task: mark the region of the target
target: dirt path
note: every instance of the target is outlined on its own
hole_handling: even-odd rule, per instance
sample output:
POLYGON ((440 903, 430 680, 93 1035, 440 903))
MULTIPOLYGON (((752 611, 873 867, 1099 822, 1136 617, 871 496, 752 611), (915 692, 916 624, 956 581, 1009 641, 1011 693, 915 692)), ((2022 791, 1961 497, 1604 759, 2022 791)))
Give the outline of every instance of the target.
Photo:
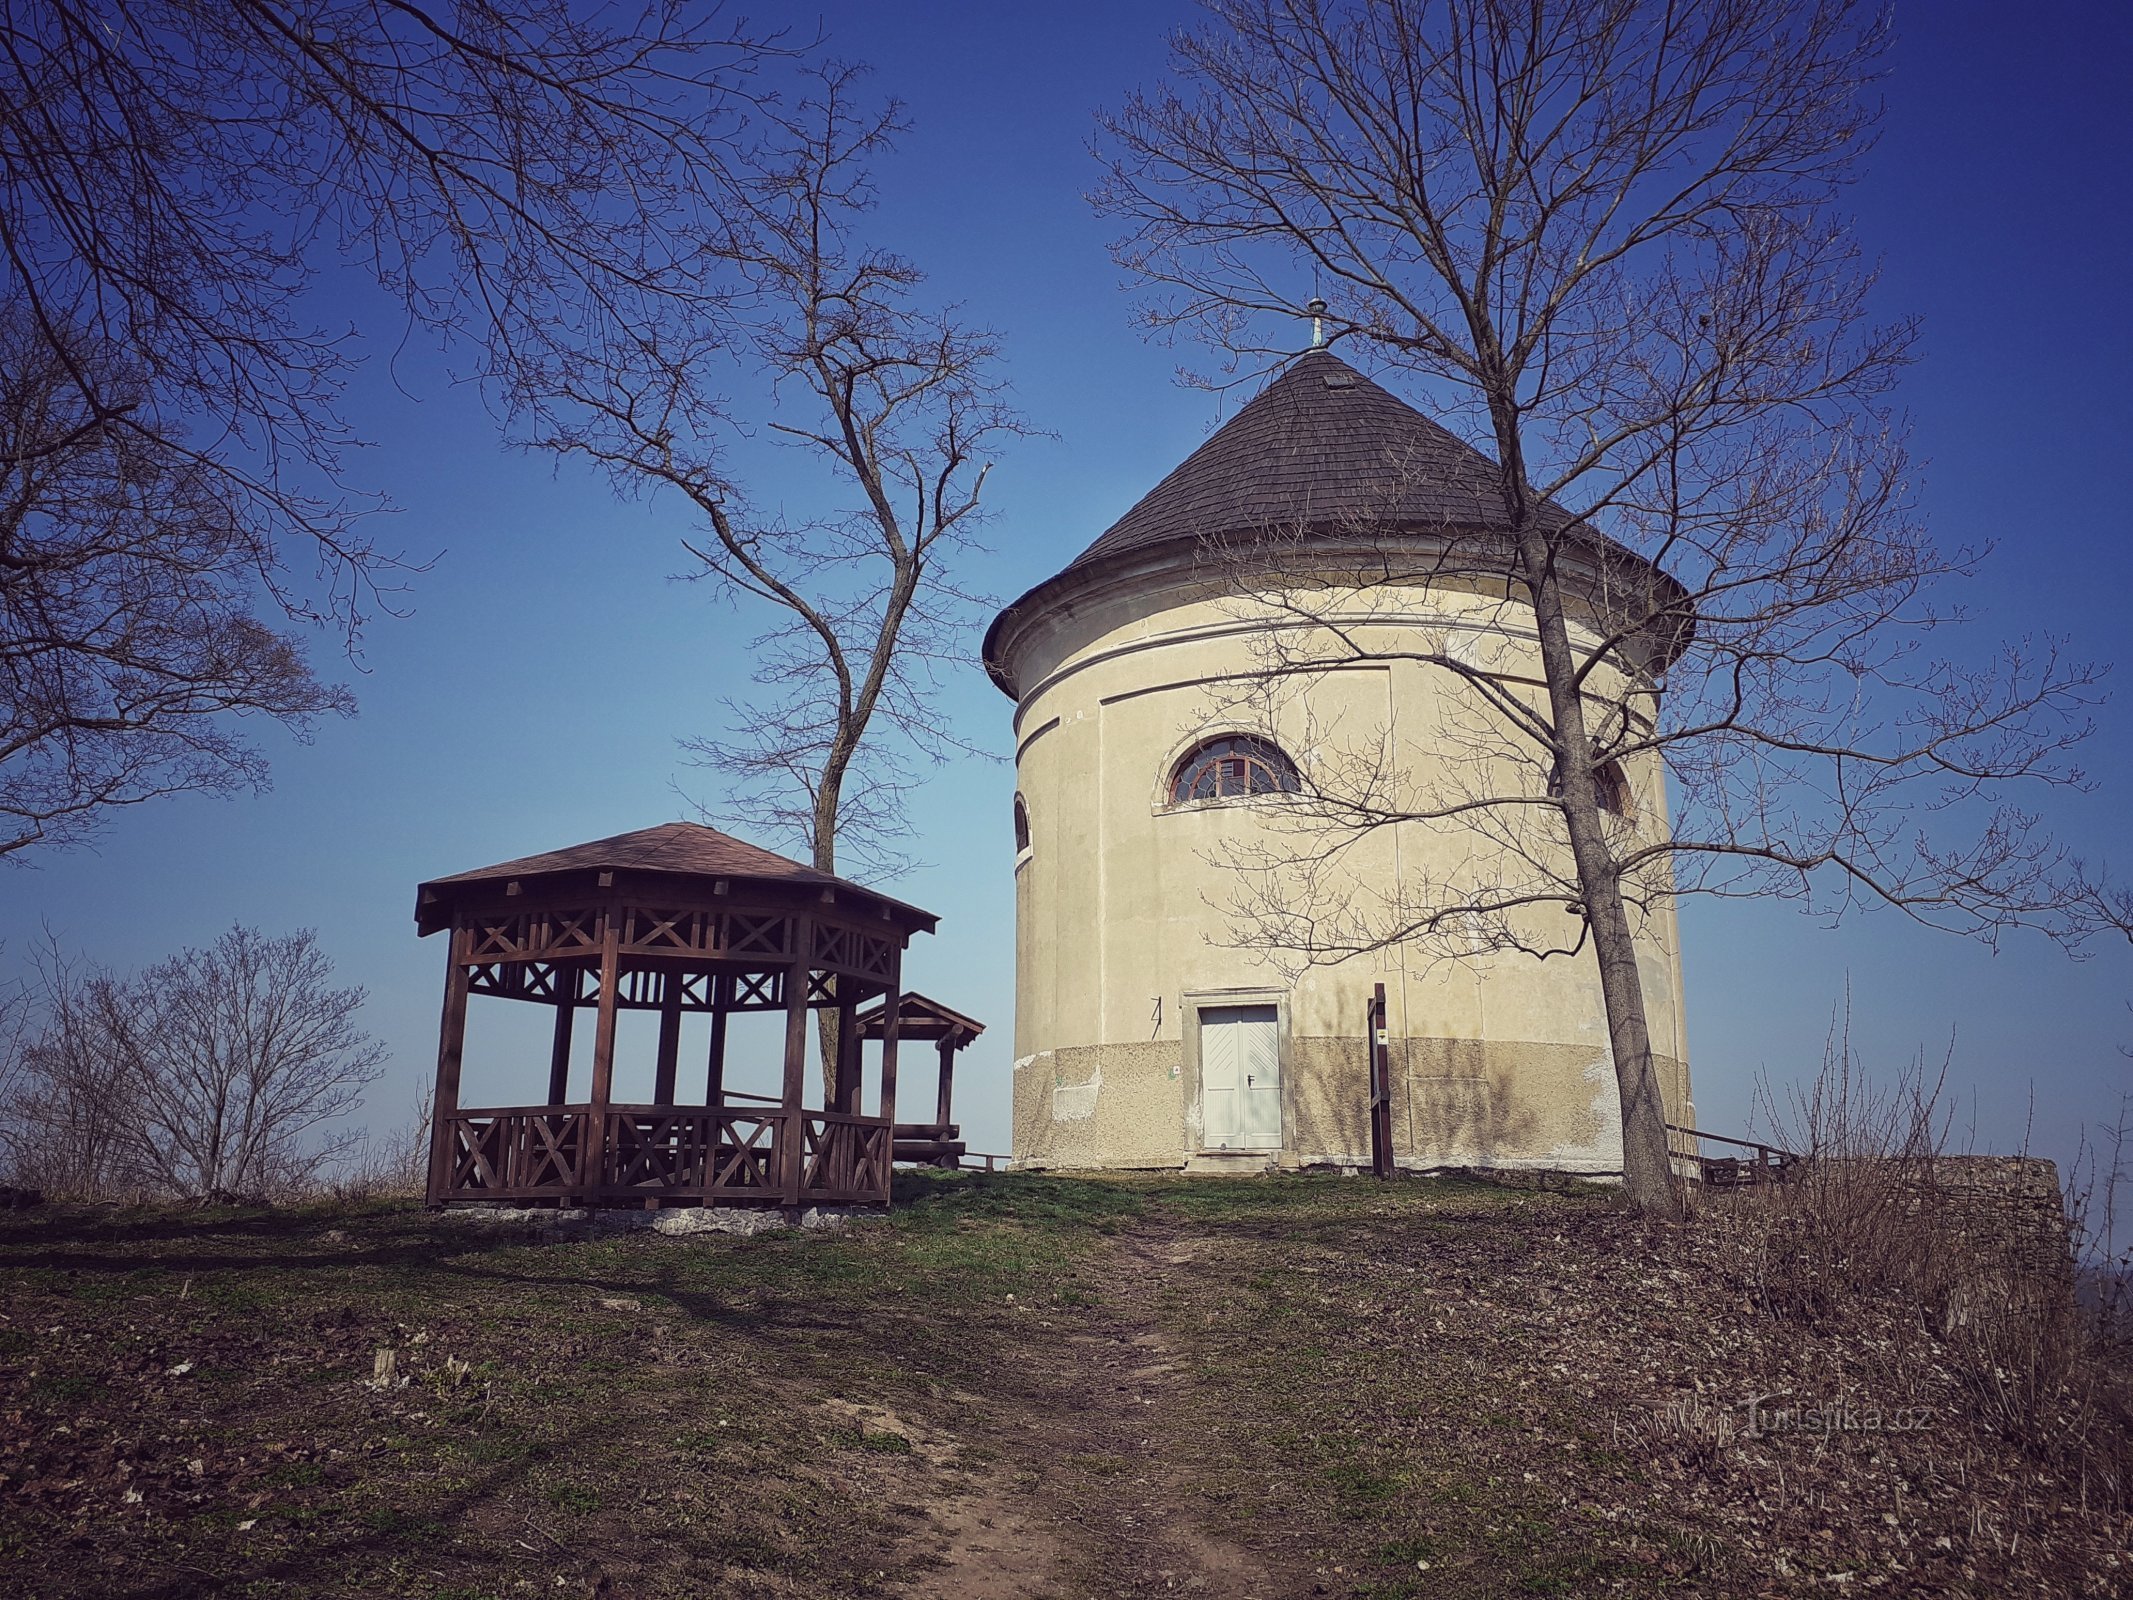
POLYGON ((1161 1282, 1210 1243, 1167 1218, 1152 1215, 1116 1240, 1100 1270, 1097 1311, 1070 1330, 1035 1320, 1017 1370, 991 1394, 954 1396, 969 1409, 957 1449, 938 1439, 920 1447, 934 1468, 925 1484, 906 1484, 926 1516, 931 1553, 941 1564, 908 1591, 944 1600, 1059 1600, 1200 1594, 1247 1600, 1281 1600, 1313 1592, 1310 1580, 1208 1528, 1207 1501, 1198 1495, 1192 1456, 1200 1437, 1191 1380, 1157 1313, 1161 1282))

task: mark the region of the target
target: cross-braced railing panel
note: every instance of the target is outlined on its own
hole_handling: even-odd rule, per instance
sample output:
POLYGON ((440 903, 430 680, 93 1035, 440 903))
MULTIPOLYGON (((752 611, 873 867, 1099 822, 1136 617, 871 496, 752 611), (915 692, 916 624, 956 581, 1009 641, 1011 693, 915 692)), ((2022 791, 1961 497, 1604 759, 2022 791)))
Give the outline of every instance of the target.
POLYGON ((883 1120, 836 1113, 804 1113, 803 1120, 802 1191, 809 1199, 825 1201, 860 1201, 887 1197, 890 1169, 891 1131, 883 1120))
POLYGON ((545 1109, 456 1115, 447 1121, 449 1190, 456 1194, 502 1197, 534 1197, 578 1191, 587 1182, 586 1147, 590 1116, 587 1112, 545 1109))
MULTIPOLYGON (((580 969, 574 965, 534 960, 513 960, 476 963, 468 968, 469 993, 536 1002, 555 1003, 567 998, 580 999, 585 986, 580 969)), ((592 988, 597 989, 597 973, 592 976, 592 988)))
POLYGON ((864 975, 881 979, 892 979, 897 971, 900 946, 892 940, 875 935, 857 939, 857 966, 864 975))
POLYGON ((477 915, 467 924, 468 956, 474 960, 529 960, 598 954, 603 934, 603 907, 541 909, 477 915))
POLYGON ((729 952, 735 955, 763 955, 788 956, 792 955, 795 925, 792 917, 777 913, 753 913, 736 911, 731 915, 729 929, 729 952))
POLYGON ((781 1107, 529 1107, 459 1111, 439 1120, 444 1148, 440 1201, 553 1199, 570 1203, 667 1200, 738 1204, 887 1203, 889 1192, 891 1130, 883 1120, 835 1113, 789 1112, 781 1107), (801 1141, 798 1193, 788 1189, 786 1132, 797 1120, 801 1141))
POLYGON ((712 1182, 722 1193, 774 1195, 777 1189, 777 1135, 782 1126, 782 1112, 728 1114, 725 1120, 730 1134, 720 1145, 712 1182))

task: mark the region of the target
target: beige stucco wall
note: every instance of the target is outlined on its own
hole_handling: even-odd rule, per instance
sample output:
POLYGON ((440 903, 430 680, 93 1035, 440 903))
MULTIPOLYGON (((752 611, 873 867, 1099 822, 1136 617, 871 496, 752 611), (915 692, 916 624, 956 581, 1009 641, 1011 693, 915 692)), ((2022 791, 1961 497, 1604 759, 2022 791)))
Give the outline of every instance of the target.
MULTIPOLYGON (((1512 951, 1448 957, 1444 949, 1400 946, 1288 974, 1279 960, 1234 947, 1238 874, 1220 859, 1236 847, 1294 848, 1270 798, 1171 808, 1164 790, 1177 757, 1207 735, 1240 727, 1233 685, 1266 663, 1271 611, 1186 572, 1121 572, 1114 586, 1023 621, 1006 641, 1022 698, 1016 719, 1018 787, 1027 807, 1032 845, 1016 862, 1018 980, 1013 1149, 1017 1162, 1054 1167, 1174 1167, 1199 1154, 1195 1004, 1278 1001, 1282 1009, 1285 1162, 1367 1162, 1364 1014, 1374 984, 1386 984, 1393 1048, 1395 1149, 1412 1165, 1524 1165, 1607 1173, 1620 1167, 1619 1117, 1595 968, 1588 952, 1543 960, 1512 951)), ((1512 757, 1474 744, 1471 691, 1439 666, 1380 657, 1428 643, 1528 694, 1538 694, 1531 645, 1499 598, 1451 589, 1378 587, 1357 598, 1349 623, 1372 659, 1309 676, 1265 712, 1288 753, 1307 766, 1380 749, 1395 766, 1463 761, 1458 781, 1489 787, 1505 779, 1489 765, 1512 757)), ((1342 858, 1363 884, 1439 882, 1489 870, 1495 843, 1464 827, 1403 823, 1381 829, 1342 858)), ((1663 897, 1639 930, 1640 965, 1670 1120, 1692 1121, 1674 911, 1663 897)), ((1664 786, 1656 767, 1630 770, 1638 817, 1624 828, 1663 828, 1664 786)), ((1556 929, 1537 920, 1527 932, 1544 941, 1556 929)), ((1566 923, 1559 905, 1531 915, 1566 923)))

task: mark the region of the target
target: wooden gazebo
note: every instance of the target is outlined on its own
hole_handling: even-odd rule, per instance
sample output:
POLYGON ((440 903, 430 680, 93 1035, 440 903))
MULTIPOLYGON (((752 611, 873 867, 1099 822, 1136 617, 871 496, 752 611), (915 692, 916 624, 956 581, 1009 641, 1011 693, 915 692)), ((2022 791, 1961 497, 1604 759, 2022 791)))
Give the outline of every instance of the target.
POLYGON ((890 1192, 900 1008, 890 1010, 880 1031, 879 1114, 861 1115, 861 1005, 900 992, 901 957, 911 934, 935 929, 934 915, 696 824, 673 823, 423 883, 418 890, 418 933, 450 932, 428 1188, 431 1206, 465 1201, 607 1205, 742 1205, 887 1204, 890 1192), (483 1109, 458 1104, 468 998, 478 993, 551 1006, 555 1010, 545 1103, 483 1109), (728 1017, 763 1010, 784 1014, 781 1096, 736 1093, 725 1086, 728 1017), (660 1024, 651 1103, 613 1103, 616 1018, 625 1010, 657 1012, 660 1024), (811 1110, 807 1102, 809 1011, 834 1007, 842 1017, 837 1103, 811 1110), (711 1016, 701 1100, 680 1101, 680 1023, 689 1011, 711 1016), (573 1028, 582 1009, 595 1012, 588 1098, 567 1104, 573 1028))
MULTIPOLYGON (((908 992, 902 995, 897 1010, 898 1036, 905 1042, 934 1042, 938 1059, 936 1119, 931 1123, 900 1123, 895 1126, 894 1159, 955 1169, 968 1151, 952 1115, 954 1056, 984 1032, 984 1025, 920 993, 908 992)), ((862 1040, 886 1040, 889 1007, 886 995, 868 1006, 858 1017, 862 1040)))

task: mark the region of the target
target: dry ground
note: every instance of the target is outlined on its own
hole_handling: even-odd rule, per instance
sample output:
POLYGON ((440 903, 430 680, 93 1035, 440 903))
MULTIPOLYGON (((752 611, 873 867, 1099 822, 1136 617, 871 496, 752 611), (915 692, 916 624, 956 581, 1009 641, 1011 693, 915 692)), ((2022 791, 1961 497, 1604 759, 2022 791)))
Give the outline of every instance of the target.
POLYGON ((0 1594, 38 1597, 256 1596, 975 1597, 1670 1595, 2104 1595, 2133 1592, 2132 1531, 2059 1468, 1999 1441, 1915 1317, 1869 1306, 1813 1327, 1768 1315, 1732 1233, 1648 1230, 1600 1196, 1526 1194, 1469 1184, 1328 1179, 1080 1181, 1005 1176, 911 1181, 895 1219, 831 1234, 542 1243, 438 1224, 413 1208, 177 1214, 48 1211, 0 1223, 0 1594), (1849 1430, 1746 1435, 1748 1397, 1848 1407, 1849 1430))

